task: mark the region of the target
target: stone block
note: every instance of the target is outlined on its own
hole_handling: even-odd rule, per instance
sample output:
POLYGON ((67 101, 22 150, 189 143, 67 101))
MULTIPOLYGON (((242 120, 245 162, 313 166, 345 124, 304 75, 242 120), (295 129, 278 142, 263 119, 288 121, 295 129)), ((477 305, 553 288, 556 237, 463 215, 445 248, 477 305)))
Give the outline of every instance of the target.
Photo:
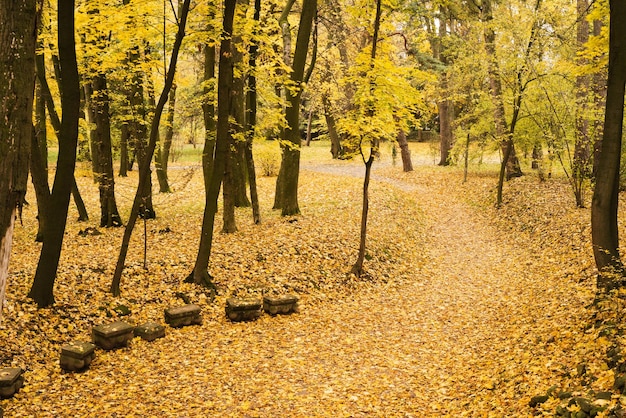
POLYGON ((189 304, 179 307, 172 307, 165 309, 165 322, 173 327, 181 327, 194 324, 201 325, 202 321, 201 310, 199 306, 194 304, 189 304))
POLYGON ((263 311, 263 304, 261 300, 255 299, 249 299, 229 298, 226 302, 225 312, 229 319, 234 322, 255 320, 260 317, 263 311))
POLYGON ((4 368, 0 370, 0 398, 7 398, 11 397, 22 387, 24 383, 23 370, 20 368, 4 368))
POLYGON ((288 314, 299 311, 298 302, 299 298, 295 295, 283 295, 281 296, 265 296, 263 305, 266 312, 272 315, 281 314, 288 314))
POLYGON ((78 371, 87 368, 95 357, 95 345, 88 342, 73 342, 63 346, 62 345, 60 357, 60 364, 61 368, 67 371, 78 371))
POLYGON ((153 322, 148 322, 135 327, 134 334, 136 336, 138 336, 147 341, 152 341, 158 338, 161 338, 165 336, 165 328, 163 325, 153 322))
POLYGON ((110 324, 101 325, 97 326, 92 329, 92 339, 95 344, 105 350, 110 350, 116 348, 127 346, 129 341, 134 337, 134 327, 122 321, 118 321, 110 324))

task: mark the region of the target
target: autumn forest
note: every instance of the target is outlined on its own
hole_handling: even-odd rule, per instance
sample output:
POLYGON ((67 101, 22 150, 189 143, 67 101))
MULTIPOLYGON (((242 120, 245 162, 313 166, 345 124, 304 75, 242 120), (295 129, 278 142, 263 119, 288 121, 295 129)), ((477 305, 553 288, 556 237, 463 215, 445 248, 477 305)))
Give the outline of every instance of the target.
POLYGON ((626 70, 626 3, 617 0, 134 0, 0 0, 0 417, 326 417, 626 417, 626 273, 619 253, 625 215, 626 164, 622 145, 626 70))

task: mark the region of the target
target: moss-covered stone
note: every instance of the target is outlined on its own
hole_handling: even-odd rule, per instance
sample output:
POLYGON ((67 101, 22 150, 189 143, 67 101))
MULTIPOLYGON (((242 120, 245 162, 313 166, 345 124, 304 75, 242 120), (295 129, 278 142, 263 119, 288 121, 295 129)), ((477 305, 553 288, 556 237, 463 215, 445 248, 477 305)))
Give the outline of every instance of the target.
POLYGON ((0 370, 0 398, 7 398, 12 397, 16 393, 17 393, 24 383, 23 370, 20 368, 4 368, 0 370))
POLYGON ((67 371, 78 371, 87 368, 91 363, 95 357, 95 345, 88 342, 73 342, 61 347, 60 364, 61 368, 67 371))
POLYGON ((97 326, 92 329, 92 339, 95 344, 105 350, 110 350, 116 348, 127 346, 129 341, 134 337, 134 327, 122 321, 117 321, 110 324, 101 325, 97 326))
POLYGON ((230 320, 234 322, 255 320, 260 317, 263 311, 263 301, 256 299, 249 299, 229 298, 226 302, 225 313, 230 320))
POLYGON ((178 307, 172 307, 165 309, 164 313, 165 315, 165 322, 173 327, 181 327, 191 325, 201 325, 202 323, 201 309, 198 305, 192 304, 188 304, 178 307))
POLYGON ((532 408, 533 408, 545 402, 549 399, 549 395, 538 395, 532 397, 528 405, 532 408))
POLYGON ((140 325, 135 328, 134 333, 135 336, 138 336, 147 341, 153 341, 156 339, 161 338, 165 336, 165 328, 163 325, 153 322, 149 322, 140 325))

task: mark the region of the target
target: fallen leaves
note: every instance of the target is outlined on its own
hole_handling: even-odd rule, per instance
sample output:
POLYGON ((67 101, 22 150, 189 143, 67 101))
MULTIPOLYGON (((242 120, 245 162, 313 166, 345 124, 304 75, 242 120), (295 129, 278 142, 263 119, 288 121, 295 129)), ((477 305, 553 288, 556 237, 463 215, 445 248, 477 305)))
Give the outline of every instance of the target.
MULTIPOLYGON (((586 212, 574 209, 565 184, 556 180, 542 186, 529 179, 507 183, 505 206, 497 212, 490 201, 493 178, 475 176, 465 186, 455 169, 423 167, 412 173, 399 173, 399 169, 375 164, 372 182, 366 279, 347 274, 357 251, 362 167, 354 163, 340 162, 303 171, 299 198, 303 215, 288 220, 269 210, 274 179, 259 178, 264 224, 255 227, 247 210, 237 210, 239 233, 216 235, 210 269, 221 292, 213 302, 204 290, 183 282, 194 262, 202 209, 200 172, 172 171, 171 178, 181 188, 171 195, 155 195, 158 219, 148 222, 148 266, 143 268, 143 236, 139 230, 133 239, 119 299, 107 294, 121 230, 100 228, 101 236, 78 237, 82 225, 70 224, 56 291, 57 303, 50 309, 37 310, 25 296, 37 256, 33 213, 26 212, 24 228, 18 228, 4 323, 0 327, 0 364, 24 366, 27 383, 16 397, 0 402, 8 416, 88 416, 96 409, 103 416, 494 416, 551 415, 565 401, 552 396, 533 411, 527 406, 532 396, 570 391, 573 397, 611 388, 614 372, 604 361, 614 339, 598 339, 589 305, 594 297, 586 212), (131 312, 122 319, 134 324, 163 320, 163 308, 182 304, 181 294, 202 308, 203 325, 166 330, 166 336, 149 343, 135 337, 129 347, 109 352, 99 350, 89 369, 78 374, 62 373, 58 365, 59 347, 72 340, 89 340, 91 327, 121 318, 116 306, 125 305, 131 312), (230 323, 223 313, 227 296, 256 297, 266 294, 299 293, 302 313, 289 316, 263 316, 253 323, 230 323)), ((623 307, 618 297, 602 315, 605 322, 623 307)), ((132 180, 118 184, 122 196, 131 196, 132 180)), ((96 200, 86 199, 95 213, 96 200)), ((609 408, 622 402, 616 395, 609 408)))

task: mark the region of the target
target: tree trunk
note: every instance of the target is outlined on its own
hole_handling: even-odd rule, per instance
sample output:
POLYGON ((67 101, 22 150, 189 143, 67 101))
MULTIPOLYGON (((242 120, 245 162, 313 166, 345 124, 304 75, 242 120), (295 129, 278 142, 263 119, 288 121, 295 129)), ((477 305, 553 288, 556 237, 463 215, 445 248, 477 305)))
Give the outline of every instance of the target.
POLYGON ((301 14, 292 67, 291 80, 296 88, 287 89, 287 99, 289 104, 285 110, 285 117, 287 125, 283 132, 283 139, 286 144, 283 148, 281 167, 276 187, 276 195, 281 197, 278 206, 282 209, 281 216, 288 216, 300 213, 297 194, 299 175, 301 140, 299 130, 299 116, 302 85, 310 37, 317 8, 317 0, 304 0, 301 14))
POLYGON ((171 191, 168 178, 168 163, 172 142, 174 129, 173 128, 175 110, 176 92, 177 87, 175 83, 170 91, 169 100, 169 106, 166 120, 165 137, 163 142, 157 149, 157 154, 155 160, 155 164, 158 182, 159 182, 160 193, 170 193, 171 191))
POLYGON ((27 186, 28 168, 28 157, 31 145, 32 125, 32 111, 34 88, 37 8, 35 0, 0 1, 0 66, 0 70, 3 80, 0 84, 0 321, 2 316, 2 306, 4 302, 8 273, 9 260, 12 246, 13 231, 16 214, 21 211, 27 186))
POLYGON ((166 77, 163 89, 156 106, 152 122, 150 128, 150 135, 146 150, 144 155, 145 159, 139 171, 139 180, 137 190, 133 202, 128 222, 126 226, 114 275, 111 286, 111 293, 115 296, 119 296, 120 292, 120 283, 126 257, 132 233, 137 219, 144 203, 142 191, 149 180, 150 174, 150 162, 153 156, 157 143, 160 121, 163 110, 168 99, 169 92, 173 84, 178 56, 185 33, 185 29, 189 8, 190 0, 185 0, 179 14, 179 25, 171 55, 170 64, 166 74, 166 77))
MULTIPOLYGON (((50 189, 49 185, 47 160, 48 156, 47 139, 46 112, 46 107, 42 92, 41 83, 36 80, 35 99, 35 128, 31 138, 30 168, 31 178, 37 202, 37 209, 38 229, 35 241, 42 242, 48 213, 48 201, 50 197, 50 189)), ((36 60, 43 59, 43 54, 37 54, 36 60)))
POLYGON ((328 134, 330 139, 331 145, 331 153, 333 159, 338 159, 343 155, 343 151, 339 135, 337 131, 336 122, 332 112, 330 101, 327 96, 323 96, 324 114, 328 130, 328 134))
MULTIPOLYGON (((261 223, 259 201, 256 182, 256 173, 252 150, 257 118, 257 106, 256 61, 258 53, 258 45, 257 41, 252 41, 249 50, 249 61, 250 73, 248 77, 248 84, 246 92, 246 129, 245 160, 246 160, 251 203, 253 212, 253 221, 256 225, 261 223)), ((261 0, 255 0, 254 5, 254 19, 257 23, 260 18, 261 0)))
POLYGON ((120 128, 120 160, 119 177, 127 177, 129 169, 129 153, 128 149, 129 135, 129 127, 127 122, 123 122, 120 128))
MULTIPOLYGON (((350 272, 357 276, 361 276, 363 272, 363 265, 366 248, 366 243, 367 225, 369 209, 369 185, 371 174, 371 170, 376 152, 378 139, 376 138, 370 138, 375 145, 370 145, 369 156, 365 163, 365 172, 363 190, 363 195, 362 212, 360 234, 360 244, 357 259, 350 272)), ((376 11, 370 60, 370 70, 374 70, 380 24, 382 0, 376 0, 376 11)), ((374 109, 367 109, 367 116, 374 117, 374 109)), ((374 80, 369 80, 370 89, 374 89, 374 80)), ((362 149, 360 154, 363 156, 362 149)))
MULTIPOLYGON (((230 35, 233 31, 233 23, 236 0, 225 0, 223 16, 223 31, 225 35, 220 44, 220 53, 218 77, 218 109, 214 158, 212 166, 204 165, 205 175, 205 204, 199 249, 193 271, 186 281, 206 286, 215 289, 208 271, 208 266, 211 253, 215 217, 217 210, 219 193, 224 175, 226 160, 228 156, 230 103, 233 78, 233 71, 230 35), (210 167, 212 172, 207 172, 210 167)), ((208 72, 213 72, 212 68, 207 68, 206 64, 210 58, 207 53, 205 57, 205 80, 208 72)), ((207 104, 206 110, 211 109, 207 104)))
POLYGON ((78 137, 78 125, 80 106, 80 89, 75 47, 74 12, 74 0, 58 1, 58 43, 61 74, 60 84, 62 95, 62 118, 59 137, 59 150, 57 162, 57 167, 50 200, 49 222, 44 233, 43 245, 32 286, 28 295, 41 307, 54 304, 53 288, 59 263, 66 224, 70 197, 74 180, 74 174, 78 137))
POLYGON ((357 276, 361 276, 363 269, 363 265, 366 249, 367 224, 369 209, 369 185, 371 174, 371 170, 374 160, 374 155, 373 150, 370 150, 370 155, 368 159, 365 163, 365 171, 363 187, 362 211, 360 231, 360 241, 357 259, 350 272, 357 276))
POLYGON ((406 134, 402 128, 398 128, 397 141, 401 151, 401 155, 403 166, 403 171, 408 172, 413 171, 413 168, 411 158, 411 154, 407 140, 406 134))
POLYGON ((624 97, 626 81, 626 24, 626 4, 621 0, 610 0, 609 59, 606 106, 603 134, 602 147, 599 157, 596 184, 592 201, 592 241, 595 261, 599 273, 597 283, 599 290, 606 290, 623 284, 623 266, 620 259, 618 229, 618 205, 619 175, 624 109, 624 97))
MULTIPOLYGON (((438 165, 443 166, 448 166, 451 162, 450 152, 452 148, 454 140, 453 132, 454 106, 452 100, 444 99, 437 104, 438 108, 440 131, 440 160, 438 165)), ((447 84, 445 80, 441 83, 447 84)))
POLYGON ((113 166, 111 136, 109 110, 109 99, 106 78, 104 74, 98 74, 91 80, 92 94, 88 101, 90 117, 94 117, 95 128, 93 132, 92 146, 93 162, 94 167, 97 167, 94 171, 97 175, 101 211, 100 226, 105 227, 118 227, 123 225, 116 203, 113 166))
MULTIPOLYGON (((576 78, 576 123, 574 151, 572 166, 571 181, 575 197, 577 207, 583 208, 585 204, 584 200, 585 184, 586 180, 590 178, 591 174, 590 170, 591 146, 589 135, 588 95, 588 87, 591 81, 590 75, 578 75, 576 78)), ((582 50, 589 39, 589 23, 586 18, 586 14, 589 7, 588 0, 577 0, 577 49, 582 50)), ((577 58, 577 63, 582 66, 587 63, 587 59, 581 56, 577 58)))

